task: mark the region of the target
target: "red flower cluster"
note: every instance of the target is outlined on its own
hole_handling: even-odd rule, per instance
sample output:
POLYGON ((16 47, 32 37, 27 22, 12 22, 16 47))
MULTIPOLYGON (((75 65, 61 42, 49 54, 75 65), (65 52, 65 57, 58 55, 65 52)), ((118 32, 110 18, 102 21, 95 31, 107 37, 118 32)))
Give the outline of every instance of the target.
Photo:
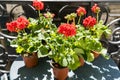
POLYGON ((97 23, 96 18, 89 16, 83 20, 83 23, 84 27, 89 28, 91 28, 97 23))
POLYGON ((29 23, 29 22, 26 18, 21 16, 22 17, 20 17, 16 20, 9 23, 6 23, 7 29, 12 32, 17 32, 26 28, 29 23))
POLYGON ((95 5, 90 9, 95 13, 99 13, 100 11, 100 6, 99 8, 97 4, 93 4, 95 5))
POLYGON ((78 15, 78 16, 82 16, 86 14, 86 11, 84 7, 80 7, 76 10, 78 15))
POLYGON ((63 23, 65 24, 61 24, 58 28, 58 33, 64 34, 64 36, 69 37, 67 36, 72 36, 76 35, 76 29, 75 25, 71 24, 63 23))
POLYGON ((33 1, 33 6, 34 6, 36 10, 40 10, 44 9, 44 3, 40 1, 36 0, 33 1))

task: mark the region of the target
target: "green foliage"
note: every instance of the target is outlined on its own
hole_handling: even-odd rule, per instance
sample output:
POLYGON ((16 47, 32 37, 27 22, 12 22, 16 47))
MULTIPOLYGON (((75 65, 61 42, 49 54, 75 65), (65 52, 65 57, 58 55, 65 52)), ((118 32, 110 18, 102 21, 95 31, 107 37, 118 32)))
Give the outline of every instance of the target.
POLYGON ((19 31, 18 34, 17 38, 10 43, 13 45, 17 45, 16 51, 17 53, 22 55, 27 54, 25 53, 32 54, 33 52, 37 52, 39 57, 44 57, 48 55, 48 51, 49 49, 46 42, 47 42, 46 39, 48 38, 49 34, 49 33, 51 29, 56 27, 56 25, 52 23, 52 18, 46 18, 42 15, 37 19, 31 18, 27 19, 29 20, 29 25, 28 25, 26 30, 19 31))
POLYGON ((52 29, 54 30, 49 31, 49 35, 47 35, 46 40, 46 42, 49 48, 49 54, 48 56, 55 61, 55 62, 64 67, 68 67, 68 68, 73 70, 77 69, 80 65, 80 62, 79 57, 85 58, 84 59, 85 61, 92 62, 95 58, 93 53, 92 52, 92 51, 96 51, 100 54, 101 54, 106 58, 108 59, 108 56, 107 56, 104 48, 103 47, 101 42, 100 41, 101 37, 103 34, 108 35, 109 35, 110 31, 107 26, 103 25, 101 21, 98 24, 94 25, 95 26, 91 29, 87 29, 83 26, 79 24, 80 25, 76 25, 77 30, 77 34, 75 36, 69 37, 65 37, 64 35, 60 34, 57 32, 57 28, 52 29))
POLYGON ((79 56, 82 55, 83 55, 85 60, 89 62, 93 61, 94 60, 94 56, 92 52, 90 51, 96 51, 100 54, 102 54, 107 60, 109 57, 107 54, 107 52, 105 48, 103 47, 101 42, 100 41, 101 38, 104 34, 106 38, 108 36, 111 34, 111 31, 107 26, 103 25, 102 21, 98 21, 100 22, 95 25, 94 26, 92 29, 87 29, 83 26, 79 24, 78 26, 77 24, 77 29, 76 40, 78 40, 78 42, 75 42, 75 44, 77 48, 76 47, 75 51, 79 56))
POLYGON ((73 70, 77 69, 80 65, 81 64, 79 58, 81 57, 86 61, 90 62, 94 60, 95 58, 93 53, 91 52, 94 51, 95 51, 102 55, 106 58, 108 59, 109 58, 106 54, 107 52, 105 48, 103 47, 101 42, 100 41, 100 40, 103 34, 106 38, 111 32, 108 28, 107 26, 103 25, 102 21, 100 21, 91 28, 87 28, 80 24, 74 24, 77 22, 75 22, 77 15, 76 13, 71 13, 71 14, 66 16, 65 19, 67 19, 67 25, 68 23, 71 25, 70 23, 72 23, 77 31, 76 30, 76 35, 72 36, 67 36, 67 37, 62 34, 57 33, 58 29, 55 24, 52 23, 53 19, 52 20, 50 13, 48 13, 50 17, 48 18, 44 17, 41 13, 38 19, 29 18, 29 25, 27 26, 27 30, 24 30, 18 33, 18 35, 17 39, 13 40, 12 43, 16 45, 17 45, 17 50, 16 48, 17 53, 21 54, 37 52, 39 57, 43 57, 47 56, 52 59, 57 63, 63 67, 68 67, 68 68, 73 70), (25 31, 29 30, 28 31, 28 32, 25 31))

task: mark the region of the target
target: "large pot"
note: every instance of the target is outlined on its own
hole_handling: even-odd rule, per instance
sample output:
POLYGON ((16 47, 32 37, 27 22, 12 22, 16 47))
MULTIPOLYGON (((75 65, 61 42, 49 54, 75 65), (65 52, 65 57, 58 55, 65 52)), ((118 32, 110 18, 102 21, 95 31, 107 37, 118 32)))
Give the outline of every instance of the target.
POLYGON ((38 57, 37 53, 33 53, 33 54, 27 56, 23 56, 23 59, 26 67, 29 68, 35 67, 38 63, 38 57))

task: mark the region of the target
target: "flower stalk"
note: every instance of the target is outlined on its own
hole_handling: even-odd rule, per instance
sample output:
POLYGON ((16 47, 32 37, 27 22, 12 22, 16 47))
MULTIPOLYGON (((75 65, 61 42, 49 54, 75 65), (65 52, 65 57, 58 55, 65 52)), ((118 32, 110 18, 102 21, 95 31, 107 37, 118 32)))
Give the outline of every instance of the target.
POLYGON ((40 10, 38 10, 38 14, 40 18, 41 15, 40 10))
POLYGON ((80 24, 81 16, 79 16, 78 23, 76 24, 80 24))
POLYGON ((97 13, 97 24, 99 21, 98 22, 99 19, 99 13, 97 13))

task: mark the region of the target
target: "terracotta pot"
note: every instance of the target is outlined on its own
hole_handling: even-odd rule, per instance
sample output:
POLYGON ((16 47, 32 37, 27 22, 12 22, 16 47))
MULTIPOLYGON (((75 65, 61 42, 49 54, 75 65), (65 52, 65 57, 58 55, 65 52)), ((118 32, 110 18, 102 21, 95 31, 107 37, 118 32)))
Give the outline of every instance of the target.
POLYGON ((98 58, 100 54, 96 51, 92 51, 92 52, 94 56, 94 58, 98 58))
POLYGON ((84 62, 85 64, 84 59, 85 58, 80 57, 79 58, 80 62, 80 66, 84 66, 84 62))
MULTIPOLYGON (((69 69, 66 67, 61 67, 63 68, 56 67, 52 64, 53 71, 54 77, 58 80, 66 80, 66 79, 68 75, 69 69)), ((56 64, 55 63, 55 65, 56 65, 56 64)))
POLYGON ((61 68, 55 68, 54 66, 53 70, 54 76, 57 80, 66 80, 66 77, 67 79, 69 69, 67 68, 63 68, 59 69, 61 68))
POLYGON ((38 57, 37 53, 33 53, 32 55, 27 56, 23 56, 23 59, 26 67, 29 68, 35 67, 38 63, 38 57))

